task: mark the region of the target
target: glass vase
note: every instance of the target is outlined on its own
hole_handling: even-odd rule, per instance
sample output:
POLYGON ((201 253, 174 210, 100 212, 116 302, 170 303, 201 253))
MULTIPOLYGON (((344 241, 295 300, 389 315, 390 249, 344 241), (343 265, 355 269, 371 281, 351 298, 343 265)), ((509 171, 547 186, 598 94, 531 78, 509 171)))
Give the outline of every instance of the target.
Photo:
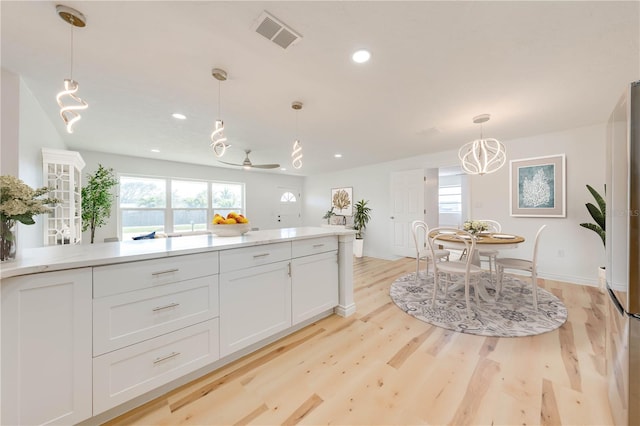
POLYGON ((17 227, 16 221, 10 220, 8 221, 0 221, 0 261, 5 262, 15 260, 16 256, 17 237, 16 233, 17 227))

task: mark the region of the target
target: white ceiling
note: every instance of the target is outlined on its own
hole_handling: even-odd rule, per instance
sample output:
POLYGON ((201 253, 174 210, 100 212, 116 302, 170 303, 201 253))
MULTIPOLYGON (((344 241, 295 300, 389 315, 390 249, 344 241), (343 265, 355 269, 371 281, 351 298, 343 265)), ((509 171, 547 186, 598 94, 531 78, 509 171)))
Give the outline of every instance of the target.
POLYGON ((58 17, 53 1, 1 1, 1 66, 21 76, 70 149, 89 150, 219 166, 209 147, 209 135, 218 116, 218 81, 211 76, 212 67, 225 68, 230 79, 220 84, 221 115, 231 147, 223 159, 241 163, 245 148, 252 149, 253 163, 281 163, 289 173, 309 175, 452 149, 479 136, 480 128, 471 121, 476 114, 491 113, 492 119, 484 125, 484 135, 505 140, 605 122, 625 84, 640 77, 640 2, 620 2, 481 2, 359 1, 355 2, 141 1, 70 1, 62 3, 85 14, 88 26, 74 29, 74 79, 80 83, 79 95, 90 104, 71 135, 66 133, 54 98, 70 71, 70 25, 58 17), (304 37, 286 51, 253 31, 258 19, 265 9, 304 37), (290 166, 291 143, 297 135, 303 144, 304 166, 298 173, 290 166), (349 60, 352 52, 362 47, 372 50, 371 62, 359 65, 349 60), (172 112, 183 112, 189 119, 180 122, 171 117, 172 112), (305 108, 295 113, 290 104, 299 99, 305 108), (332 158, 335 152, 344 154, 342 159, 332 158))

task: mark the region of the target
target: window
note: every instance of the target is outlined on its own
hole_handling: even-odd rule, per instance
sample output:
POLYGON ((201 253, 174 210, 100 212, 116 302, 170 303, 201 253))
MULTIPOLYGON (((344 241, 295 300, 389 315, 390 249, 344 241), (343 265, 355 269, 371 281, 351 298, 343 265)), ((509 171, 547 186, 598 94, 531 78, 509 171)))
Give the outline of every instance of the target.
POLYGON ((171 202, 173 221, 173 232, 184 232, 203 231, 207 229, 207 207, 208 203, 207 188, 207 182, 201 181, 187 181, 171 180, 171 202))
POLYGON ((439 186, 439 213, 461 213, 462 209, 462 189, 460 185, 453 186, 439 186))
POLYGON ((120 176, 120 194, 118 207, 121 221, 120 237, 123 241, 149 232, 184 233, 207 230, 215 212, 226 216, 231 210, 245 215, 244 184, 240 183, 182 180, 168 178, 125 176, 120 176))
POLYGON ((130 239, 131 237, 154 231, 159 232, 164 232, 165 226, 166 194, 166 180, 162 179, 120 176, 120 192, 119 203, 121 218, 121 224, 122 240, 130 239))
POLYGON ((280 200, 281 203, 294 203, 297 201, 295 196, 293 193, 286 191, 288 192, 283 193, 280 200))
POLYGON ((216 182, 211 184, 212 192, 212 201, 211 205, 213 210, 213 214, 217 213, 225 217, 231 210, 244 215, 244 184, 216 182))

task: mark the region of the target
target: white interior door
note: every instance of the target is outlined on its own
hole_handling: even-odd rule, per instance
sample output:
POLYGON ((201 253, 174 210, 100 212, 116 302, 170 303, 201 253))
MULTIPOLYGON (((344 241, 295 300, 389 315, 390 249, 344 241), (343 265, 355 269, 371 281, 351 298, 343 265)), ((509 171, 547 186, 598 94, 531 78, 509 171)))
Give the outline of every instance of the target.
POLYGON ((276 217, 277 226, 280 228, 298 227, 302 225, 301 213, 301 208, 300 191, 298 188, 286 187, 277 187, 277 195, 279 202, 276 217))
POLYGON ((391 238, 392 244, 392 253, 399 256, 415 257, 415 247, 412 239, 411 230, 411 222, 415 220, 424 220, 425 209, 424 205, 425 201, 425 178, 423 169, 411 170, 391 173, 391 196, 390 198, 392 202, 390 215, 392 234, 391 238))

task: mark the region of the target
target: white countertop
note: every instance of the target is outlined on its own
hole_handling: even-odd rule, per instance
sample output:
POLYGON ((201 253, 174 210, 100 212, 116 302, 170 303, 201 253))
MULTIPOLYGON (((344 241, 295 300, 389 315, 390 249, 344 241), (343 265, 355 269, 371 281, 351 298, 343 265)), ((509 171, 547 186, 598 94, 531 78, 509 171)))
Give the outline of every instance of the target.
POLYGON ((232 237, 220 237, 213 235, 188 236, 132 241, 60 246, 51 246, 28 249, 19 252, 16 260, 0 264, 0 278, 4 278, 35 273, 102 265, 132 261, 161 258, 165 256, 172 256, 222 250, 250 246, 332 235, 355 235, 355 231, 348 229, 317 227, 300 227, 255 231, 251 231, 242 236, 232 237))

